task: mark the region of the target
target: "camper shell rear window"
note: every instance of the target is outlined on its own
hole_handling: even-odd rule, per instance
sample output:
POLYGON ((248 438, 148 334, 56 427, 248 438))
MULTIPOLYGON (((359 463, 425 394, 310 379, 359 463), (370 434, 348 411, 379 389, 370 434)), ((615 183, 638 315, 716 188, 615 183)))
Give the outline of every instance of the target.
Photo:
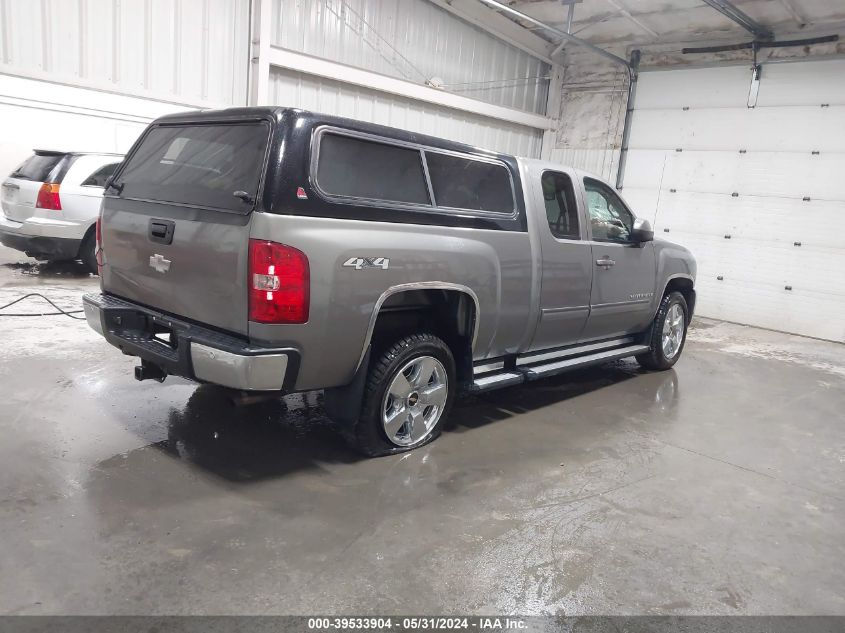
POLYGON ((250 122, 165 125, 153 126, 144 136, 140 144, 127 159, 115 182, 120 187, 121 197, 193 206, 245 214, 253 209, 264 168, 271 126, 262 120, 250 122))

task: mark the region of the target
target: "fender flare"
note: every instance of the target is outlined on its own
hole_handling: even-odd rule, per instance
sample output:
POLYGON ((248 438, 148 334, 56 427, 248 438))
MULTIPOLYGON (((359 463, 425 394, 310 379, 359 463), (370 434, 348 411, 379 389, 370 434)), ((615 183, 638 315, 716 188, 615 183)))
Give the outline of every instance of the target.
POLYGON ((448 282, 434 281, 426 281, 424 282, 415 282, 395 285, 390 287, 381 294, 377 300, 370 318, 366 335, 362 347, 362 351, 355 369, 356 374, 363 362, 370 347, 377 319, 382 306, 388 298, 398 293, 415 290, 445 290, 462 292, 470 297, 474 301, 475 313, 471 341, 471 350, 474 351, 478 335, 480 315, 480 306, 478 296, 472 289, 465 285, 448 282))

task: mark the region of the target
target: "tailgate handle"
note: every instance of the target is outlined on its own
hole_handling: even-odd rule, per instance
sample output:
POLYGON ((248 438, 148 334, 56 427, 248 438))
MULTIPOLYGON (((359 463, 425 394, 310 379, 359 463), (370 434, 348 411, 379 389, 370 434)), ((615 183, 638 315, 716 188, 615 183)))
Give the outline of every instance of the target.
POLYGON ((154 242, 165 244, 171 244, 175 227, 175 222, 168 220, 151 219, 149 225, 149 239, 154 242))

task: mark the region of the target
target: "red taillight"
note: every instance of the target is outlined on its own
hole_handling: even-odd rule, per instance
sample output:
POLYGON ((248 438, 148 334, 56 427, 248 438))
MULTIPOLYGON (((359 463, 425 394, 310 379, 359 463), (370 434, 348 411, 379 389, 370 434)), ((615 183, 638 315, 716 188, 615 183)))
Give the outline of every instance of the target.
POLYGON ((56 183, 48 183, 44 182, 41 186, 38 193, 36 203, 36 207, 51 210, 61 210, 62 208, 59 193, 60 185, 56 183))
POLYGON ((304 253, 292 247, 272 242, 250 239, 249 244, 249 320, 261 323, 303 323, 308 322, 310 294, 310 273, 308 260, 304 253))
POLYGON ((96 247, 95 254, 98 270, 101 271, 103 266, 104 258, 102 239, 102 228, 101 226, 102 220, 101 216, 97 218, 95 226, 95 233, 96 247))

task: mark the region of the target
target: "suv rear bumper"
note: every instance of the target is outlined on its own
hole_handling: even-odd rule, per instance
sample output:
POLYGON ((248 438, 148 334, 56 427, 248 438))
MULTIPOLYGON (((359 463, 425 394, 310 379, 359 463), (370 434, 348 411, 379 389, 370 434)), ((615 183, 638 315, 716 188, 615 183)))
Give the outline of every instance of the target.
POLYGON ((10 248, 23 252, 28 256, 38 259, 55 260, 66 260, 78 258, 81 240, 41 236, 32 236, 6 231, 0 225, 0 243, 10 248))
POLYGON ((133 355, 155 365, 168 374, 236 389, 266 391, 292 390, 299 365, 299 352, 291 348, 265 348, 252 346, 241 339, 171 317, 163 313, 106 294, 86 294, 83 298, 84 311, 89 326, 126 354, 133 355), (169 338, 169 345, 153 334, 169 338))

